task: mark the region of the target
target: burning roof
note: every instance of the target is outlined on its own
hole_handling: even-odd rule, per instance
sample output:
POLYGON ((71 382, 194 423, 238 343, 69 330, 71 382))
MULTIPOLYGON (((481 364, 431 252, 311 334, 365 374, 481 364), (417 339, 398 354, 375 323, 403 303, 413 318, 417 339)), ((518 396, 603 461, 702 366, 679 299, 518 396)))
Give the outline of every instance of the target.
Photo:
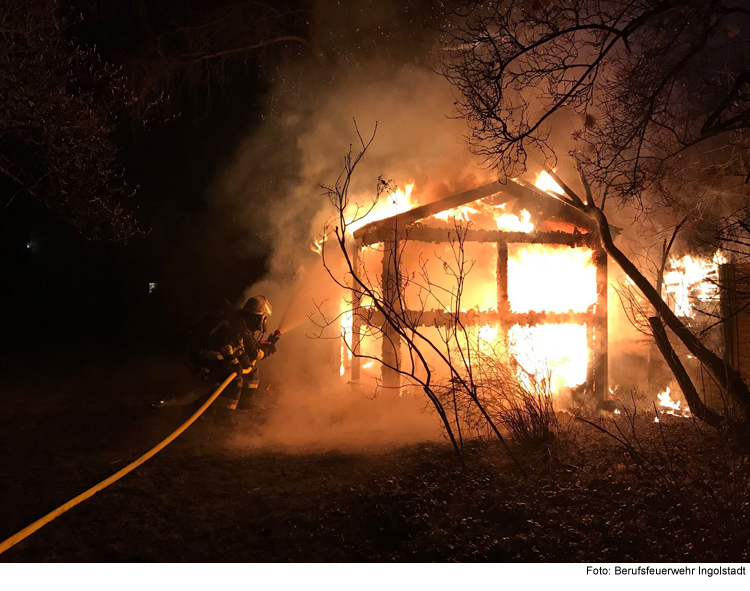
POLYGON ((540 230, 566 231, 570 233, 591 231, 593 227, 592 221, 586 216, 551 194, 532 185, 516 180, 509 179, 504 183, 497 181, 424 205, 408 208, 408 198, 411 191, 409 187, 403 195, 407 196, 393 214, 359 226, 354 232, 354 237, 369 242, 367 236, 380 235, 385 228, 389 233, 394 226, 401 228, 429 219, 449 219, 449 213, 464 221, 472 221, 471 216, 486 213, 488 209, 494 209, 494 217, 497 222, 506 221, 505 227, 498 223, 497 230, 528 232, 535 226, 540 230))

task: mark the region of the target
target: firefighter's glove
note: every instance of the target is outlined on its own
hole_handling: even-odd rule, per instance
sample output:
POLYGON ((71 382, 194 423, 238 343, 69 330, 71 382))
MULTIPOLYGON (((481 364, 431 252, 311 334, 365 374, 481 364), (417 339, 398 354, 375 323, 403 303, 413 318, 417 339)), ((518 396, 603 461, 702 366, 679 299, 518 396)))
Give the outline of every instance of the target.
POLYGON ((237 372, 239 376, 245 375, 249 373, 253 368, 253 364, 249 360, 248 355, 244 355, 238 359, 237 372))
POLYGON ((276 348, 274 344, 269 342, 262 342, 259 346, 260 350, 264 352, 264 357, 267 357, 276 352, 276 348))

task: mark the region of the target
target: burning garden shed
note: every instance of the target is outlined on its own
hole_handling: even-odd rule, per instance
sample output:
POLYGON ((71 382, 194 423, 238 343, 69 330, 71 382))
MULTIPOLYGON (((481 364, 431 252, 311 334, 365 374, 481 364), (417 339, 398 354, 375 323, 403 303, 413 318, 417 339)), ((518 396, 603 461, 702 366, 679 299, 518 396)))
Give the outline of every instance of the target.
MULTIPOLYGON (((456 324, 482 351, 492 354, 495 345, 502 344, 518 374, 542 383, 553 394, 571 388, 603 401, 608 390, 607 258, 590 219, 544 191, 556 191, 554 181, 543 173, 535 185, 517 180, 495 182, 421 206, 410 198, 411 187, 392 198, 391 208, 368 213, 349 226, 354 238, 349 255, 356 277, 365 277, 389 308, 406 320, 406 325, 439 341, 439 331, 456 324)), ((405 333, 384 321, 383 310, 359 291, 353 290, 354 297, 342 303, 341 375, 356 384, 378 379, 383 388, 400 390, 404 366, 415 362, 412 354, 401 351, 405 333)), ((463 351, 463 362, 469 364, 470 352, 463 351)), ((419 361, 429 368, 429 356, 419 361)))

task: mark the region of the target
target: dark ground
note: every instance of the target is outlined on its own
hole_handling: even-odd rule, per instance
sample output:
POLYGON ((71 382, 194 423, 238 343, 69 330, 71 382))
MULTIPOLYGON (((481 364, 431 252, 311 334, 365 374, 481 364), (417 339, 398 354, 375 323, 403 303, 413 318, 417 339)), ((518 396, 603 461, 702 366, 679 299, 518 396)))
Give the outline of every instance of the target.
MULTIPOLYGON (((441 444, 427 444, 368 453, 287 454, 273 451, 242 452, 229 445, 203 420, 144 466, 50 524, 0 557, 0 561, 730 561, 750 559, 748 455, 727 456, 726 442, 696 428, 691 421, 669 417, 663 423, 666 448, 658 426, 646 424, 639 431, 645 450, 672 450, 660 467, 670 484, 639 469, 623 450, 588 427, 577 425, 553 451, 515 447, 532 475, 522 480, 496 444, 475 444, 470 451, 470 474, 464 477, 450 449, 441 444)), ((173 387, 180 365, 157 354, 124 360, 100 354, 82 366, 76 353, 30 369, 27 363, 10 364, 0 390, 3 412, 0 418, 0 508, 0 539, 7 537, 136 458, 180 423, 180 411, 154 411, 148 406, 173 387)), ((245 413, 243 429, 263 418, 245 413)))

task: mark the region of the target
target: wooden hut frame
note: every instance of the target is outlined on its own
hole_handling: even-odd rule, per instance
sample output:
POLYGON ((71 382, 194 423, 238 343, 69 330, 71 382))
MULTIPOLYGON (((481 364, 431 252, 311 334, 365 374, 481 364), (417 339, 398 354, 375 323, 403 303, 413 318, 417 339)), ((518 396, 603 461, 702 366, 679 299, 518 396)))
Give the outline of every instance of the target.
MULTIPOLYGON (((515 200, 515 209, 525 209, 531 213, 535 228, 543 220, 555 218, 572 224, 573 232, 553 231, 512 232, 497 230, 468 229, 465 233, 465 242, 493 243, 497 245, 497 310, 485 312, 471 311, 460 313, 460 320, 465 326, 491 324, 498 325, 505 334, 515 324, 532 326, 543 323, 570 323, 586 325, 588 351, 586 387, 597 400, 604 400, 608 392, 607 254, 601 247, 596 230, 590 219, 561 201, 531 186, 510 180, 505 183, 494 182, 369 224, 356 231, 351 255, 357 273, 362 269, 362 248, 376 244, 383 243, 382 291, 384 299, 395 298, 396 281, 395 256, 400 240, 432 243, 445 243, 457 238, 454 231, 425 226, 418 222, 438 213, 471 203, 477 200, 502 193, 508 196, 508 201, 515 200), (528 243, 592 248, 597 272, 597 297, 595 305, 585 312, 551 313, 536 312, 518 313, 511 311, 508 299, 508 244, 528 243)), ((381 353, 385 364, 400 368, 400 344, 398 335, 386 324, 381 353)), ((357 355, 361 342, 362 328, 360 315, 354 314, 351 345, 354 352, 351 361, 350 378, 354 383, 361 379, 361 360, 357 355)), ((440 326, 448 321, 444 314, 436 312, 413 311, 419 318, 417 326, 440 326)), ((382 386, 397 390, 401 386, 398 372, 382 365, 382 386)), ((356 310, 361 303, 355 300, 352 305, 356 310)))

